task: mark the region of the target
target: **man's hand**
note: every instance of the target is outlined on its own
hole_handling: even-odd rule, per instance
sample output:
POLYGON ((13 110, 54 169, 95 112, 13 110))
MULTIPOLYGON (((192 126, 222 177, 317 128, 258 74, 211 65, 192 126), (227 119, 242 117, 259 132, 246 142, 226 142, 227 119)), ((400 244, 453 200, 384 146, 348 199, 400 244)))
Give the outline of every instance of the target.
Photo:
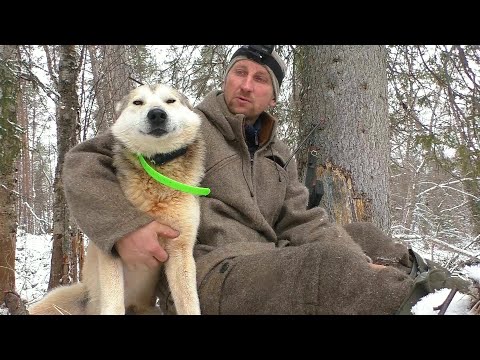
POLYGON ((377 264, 373 263, 373 261, 369 256, 365 255, 369 264, 367 265, 371 266, 369 267, 375 270, 381 270, 385 268, 386 268, 386 266, 381 264, 377 264))
POLYGON ((179 232, 166 225, 160 223, 156 221, 153 221, 128 234, 117 242, 115 246, 118 253, 127 266, 135 267, 139 265, 144 265, 150 268, 158 267, 160 263, 164 262, 168 259, 168 255, 161 245, 159 244, 158 237, 160 236, 164 238, 173 239, 179 236, 179 232))
POLYGON ((386 268, 386 266, 378 264, 369 263, 369 265, 372 269, 377 270, 381 270, 385 268, 386 268))

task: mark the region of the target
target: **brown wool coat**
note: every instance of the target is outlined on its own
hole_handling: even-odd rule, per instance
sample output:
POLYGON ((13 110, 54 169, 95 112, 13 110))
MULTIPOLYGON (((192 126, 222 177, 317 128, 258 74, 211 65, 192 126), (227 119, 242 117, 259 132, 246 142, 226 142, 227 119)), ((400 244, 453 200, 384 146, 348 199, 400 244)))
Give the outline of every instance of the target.
MULTIPOLYGON (((411 283, 405 276, 397 274, 395 268, 384 278, 380 278, 369 269, 364 251, 348 234, 344 229, 329 222, 326 211, 319 207, 307 210, 308 192, 305 186, 299 182, 294 161, 284 169, 284 164, 291 154, 287 146, 276 137, 277 120, 264 112, 260 147, 251 161, 243 133, 243 115, 232 115, 225 104, 222 91, 213 91, 196 107, 202 117, 202 128, 207 150, 204 178, 201 185, 212 189, 209 197, 201 197, 201 220, 195 252, 198 284, 205 287, 200 292, 203 312, 219 313, 219 306, 207 304, 220 301, 223 280, 217 280, 210 273, 227 259, 266 253, 288 247, 315 243, 315 253, 325 248, 325 254, 334 254, 334 258, 321 255, 322 267, 315 263, 303 266, 301 260, 295 262, 298 269, 293 268, 292 280, 297 272, 316 273, 322 268, 329 272, 325 279, 331 279, 331 283, 322 283, 322 288, 338 288, 339 278, 348 289, 348 280, 353 284, 352 288, 362 291, 361 271, 369 272, 365 276, 367 287, 374 284, 374 294, 385 282, 385 293, 373 302, 384 301, 386 296, 394 299, 385 307, 375 307, 386 313, 392 312, 407 293, 411 283), (339 267, 337 254, 345 254, 346 261, 339 267), (389 276, 395 278, 393 286, 389 286, 389 276), (352 279, 352 273, 357 273, 352 279)), ((106 251, 111 251, 115 241, 152 220, 136 209, 125 199, 116 179, 112 163, 112 135, 107 133, 78 145, 67 154, 64 165, 64 177, 65 191, 70 209, 79 226, 91 240, 106 251)), ((393 247, 389 243, 383 256, 399 262, 406 252, 404 247, 393 247)), ((376 308, 370 305, 359 311, 359 305, 351 306, 348 298, 342 306, 346 313, 364 313, 376 308)), ((304 313, 305 309, 292 311, 291 301, 277 307, 281 313, 304 313)), ((260 308, 254 303, 251 308, 239 309, 237 305, 232 306, 232 312, 251 313, 260 308)), ((314 313, 345 313, 340 310, 324 308, 314 313)), ((253 276, 246 270, 244 277, 240 272, 238 283, 253 276)), ((275 271, 275 261, 270 261, 272 269, 264 272, 275 271)), ((305 254, 312 254, 311 250, 303 247, 305 254)), ((273 308, 264 308, 265 312, 275 312, 273 308)), ((278 263, 277 268, 281 269, 284 263, 278 263)), ((163 290, 160 294, 168 295, 163 290)), ((316 278, 323 276, 317 273, 316 278)))

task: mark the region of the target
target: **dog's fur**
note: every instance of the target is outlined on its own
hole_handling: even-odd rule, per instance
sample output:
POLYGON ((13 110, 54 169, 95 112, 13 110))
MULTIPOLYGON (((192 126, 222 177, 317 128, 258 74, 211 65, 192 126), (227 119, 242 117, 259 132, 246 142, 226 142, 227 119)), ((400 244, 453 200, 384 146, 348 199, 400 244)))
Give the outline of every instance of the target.
MULTIPOLYGON (((172 88, 162 84, 153 86, 141 85, 129 93, 116 107, 118 117, 111 129, 117 143, 114 147, 114 163, 121 186, 128 199, 137 207, 151 215, 158 221, 180 231, 180 236, 175 240, 158 239, 169 255, 168 261, 164 263, 166 275, 174 302, 177 314, 201 314, 196 286, 196 271, 193 252, 200 217, 199 202, 196 196, 169 188, 156 182, 143 170, 136 154, 141 153, 147 159, 158 153, 166 154, 188 145, 187 153, 162 165, 152 165, 160 173, 181 182, 195 186, 199 184, 203 175, 204 145, 200 132, 200 118, 193 110, 187 98, 172 88), (161 119, 152 120, 151 109, 160 110, 161 119)), ((29 308, 30 314, 99 314, 152 313, 156 302, 155 289, 160 273, 160 269, 140 268, 131 268, 124 265, 120 257, 105 253, 91 241, 88 247, 82 282, 52 290, 47 296, 29 308)))

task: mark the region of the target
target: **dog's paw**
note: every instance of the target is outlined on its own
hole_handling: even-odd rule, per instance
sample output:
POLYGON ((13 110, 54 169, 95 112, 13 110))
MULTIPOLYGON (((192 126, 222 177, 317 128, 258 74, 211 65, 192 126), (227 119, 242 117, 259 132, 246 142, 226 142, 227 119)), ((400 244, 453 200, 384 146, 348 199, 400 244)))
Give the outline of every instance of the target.
POLYGON ((125 307, 123 306, 109 306, 101 309, 100 314, 101 315, 125 315, 125 307))

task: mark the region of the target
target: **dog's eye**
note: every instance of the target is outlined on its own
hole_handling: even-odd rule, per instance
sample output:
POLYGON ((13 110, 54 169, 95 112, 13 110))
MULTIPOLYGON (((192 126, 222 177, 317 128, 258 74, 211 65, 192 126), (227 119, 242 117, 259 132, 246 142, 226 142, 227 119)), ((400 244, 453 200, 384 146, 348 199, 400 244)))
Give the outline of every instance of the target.
POLYGON ((168 104, 171 104, 176 102, 176 100, 174 99, 169 99, 165 102, 168 104))
POLYGON ((134 103, 132 104, 137 105, 143 105, 143 101, 139 100, 136 100, 132 102, 134 103))

